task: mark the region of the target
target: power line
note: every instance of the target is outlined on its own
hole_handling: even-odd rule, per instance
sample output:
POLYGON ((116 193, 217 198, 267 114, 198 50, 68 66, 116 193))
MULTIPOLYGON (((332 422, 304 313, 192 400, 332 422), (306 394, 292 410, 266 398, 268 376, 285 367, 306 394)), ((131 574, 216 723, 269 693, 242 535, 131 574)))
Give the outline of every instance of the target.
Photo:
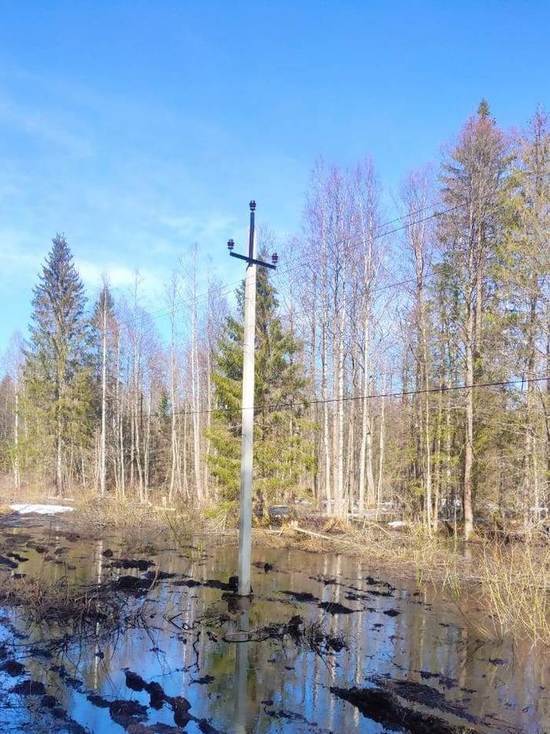
MULTIPOLYGON (((147 314, 154 319, 161 318, 179 310, 184 306, 193 307, 203 300, 210 298, 212 294, 224 295, 228 293, 235 287, 242 283, 242 279, 228 284, 222 285, 218 288, 210 289, 189 299, 178 298, 178 305, 173 308, 168 308, 147 314)), ((465 204, 461 204, 439 211, 434 212, 430 215, 421 219, 410 221, 399 227, 373 235, 372 239, 376 240, 406 229, 417 224, 423 223, 430 220, 459 209, 465 206, 465 204)), ((430 208, 430 205, 385 222, 375 227, 375 232, 399 221, 406 219, 430 208)), ((285 275, 299 267, 305 266, 309 264, 309 260, 305 258, 293 265, 286 268, 278 269, 278 275, 285 275)), ((381 290, 403 284, 403 282, 382 287, 381 290)))
MULTIPOLYGON (((186 305, 191 308, 195 307, 205 299, 216 293, 220 296, 227 294, 235 287, 242 283, 242 279, 230 283, 197 295, 191 299, 179 299, 178 306, 161 311, 147 314, 154 319, 161 318, 179 310, 186 305)), ((398 232, 458 210, 466 206, 468 202, 465 202, 433 213, 423 218, 407 222, 399 227, 373 235, 372 239, 377 240, 398 232)), ((427 206, 383 223, 375 227, 375 231, 431 208, 427 206)), ((281 268, 277 271, 279 275, 286 275, 300 267, 310 265, 310 260, 305 258, 286 268, 281 268)), ((370 292, 378 292, 409 283, 416 279, 413 278, 381 286, 370 292)), ((153 332, 153 327, 142 332, 145 336, 153 332)))
MULTIPOLYGON (((146 316, 153 319, 161 318, 174 312, 174 314, 184 306, 191 308, 195 307, 204 300, 209 298, 213 295, 219 295, 220 297, 229 293, 235 287, 242 284, 242 279, 231 283, 212 288, 207 291, 197 295, 190 299, 178 299, 178 305, 167 309, 156 312, 149 312, 144 310, 146 316)), ((428 217, 408 223, 403 226, 387 232, 374 235, 373 239, 379 239, 390 234, 400 231, 414 225, 442 215, 455 210, 463 206, 462 204, 439 212, 435 212, 428 217)), ((411 278, 377 287, 378 288, 371 289, 371 293, 375 293, 412 282, 414 282, 415 278, 411 278)), ((430 207, 425 207, 379 225, 376 229, 382 228, 420 212, 430 207)), ((286 274, 310 263, 304 258, 302 261, 286 268, 278 271, 279 274, 286 274)), ((154 333, 154 325, 141 331, 141 337, 147 336, 154 333)))
MULTIPOLYGON (((372 239, 379 239, 406 229, 417 224, 423 223, 430 220, 458 210, 466 206, 468 202, 463 202, 452 207, 434 212, 430 215, 421 219, 410 221, 399 227, 374 235, 372 239)), ((429 205, 417 209, 376 226, 375 231, 401 221, 431 208, 434 205, 429 205)), ((178 299, 179 305, 173 310, 178 310, 183 306, 195 306, 201 301, 210 297, 212 290, 201 293, 190 299, 178 299)), ((223 285, 213 291, 222 295, 228 293, 235 287, 242 283, 242 279, 223 285)), ((279 275, 284 275, 298 268, 309 264, 309 260, 303 259, 292 266, 278 270, 279 275)), ((154 319, 163 317, 170 314, 173 309, 169 308, 153 312, 148 312, 149 316, 154 319)), ((534 172, 524 172, 525 176, 535 175, 534 172)))
MULTIPOLYGON (((270 413, 276 410, 287 409, 295 407, 309 407, 314 405, 329 404, 359 400, 365 400, 383 399, 395 397, 399 398, 408 397, 421 394, 436 393, 440 394, 465 390, 490 387, 505 387, 518 384, 536 383, 550 380, 550 375, 532 378, 519 378, 514 380, 479 383, 470 385, 455 385, 404 391, 397 391, 373 394, 346 396, 342 398, 320 399, 297 401, 285 403, 273 403, 255 407, 253 412, 258 413, 268 408, 270 413)), ((233 410, 229 408, 215 408, 192 411, 182 410, 163 414, 155 413, 154 416, 169 418, 173 415, 186 416, 204 414, 227 413, 233 410)), ((168 444, 161 449, 153 449, 148 452, 149 456, 167 453, 171 450, 168 444)), ((240 406, 234 412, 243 410, 240 406)))
MULTIPOLYGON (((399 227, 372 236, 372 240, 376 240, 381 239, 387 236, 407 229, 412 226, 422 223, 459 209, 467 205, 464 203, 439 211, 433 213, 427 217, 409 222, 399 227)), ((280 270, 278 274, 286 274, 299 267, 309 264, 309 260, 304 259, 293 266, 280 270)), ((374 229, 378 229, 385 227, 407 216, 405 214, 404 217, 392 220, 382 224, 374 229)))
MULTIPOLYGON (((535 383, 550 380, 550 375, 532 378, 519 378, 514 380, 478 383, 474 384, 442 386, 415 390, 400 391, 360 395, 351 395, 340 398, 318 399, 298 401, 283 403, 274 403, 258 406, 254 410, 258 412, 267 409, 271 411, 296 407, 309 407, 313 405, 341 403, 357 400, 367 400, 396 397, 408 397, 421 394, 434 393, 443 393, 489 387, 503 387, 520 384, 535 383)), ((163 415, 167 417, 174 415, 188 415, 222 413, 230 412, 234 409, 226 408, 215 408, 193 411, 174 411, 163 415)))
MULTIPOLYGON (((468 205, 467 201, 439 211, 434 212, 428 216, 417 220, 407 222, 399 227, 374 235, 372 239, 376 240, 409 228, 417 224, 420 224, 433 219, 458 210, 468 205)), ((430 204, 387 221, 375 227, 375 231, 381 229, 425 211, 435 206, 430 204)), ((180 306, 186 305, 191 306, 206 298, 210 297, 211 290, 198 295, 190 300, 184 299, 179 301, 180 306)), ((294 270, 298 267, 309 264, 309 260, 304 259, 291 266, 277 270, 279 275, 284 275, 294 270)), ((238 285, 242 284, 242 279, 222 286, 218 289, 221 295, 228 292, 238 285)), ((172 309, 165 310, 148 314, 154 318, 159 318, 170 314, 172 309)), ((525 172, 525 175, 535 175, 531 172, 525 172)))

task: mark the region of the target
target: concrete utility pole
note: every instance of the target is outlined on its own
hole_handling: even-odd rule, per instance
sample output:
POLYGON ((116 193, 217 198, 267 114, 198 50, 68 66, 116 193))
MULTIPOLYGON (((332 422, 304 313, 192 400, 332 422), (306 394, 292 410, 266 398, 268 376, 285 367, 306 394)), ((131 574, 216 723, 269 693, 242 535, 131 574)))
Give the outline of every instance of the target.
POLYGON ((104 282, 102 297, 102 392, 101 415, 100 459, 100 495, 104 498, 106 491, 106 372, 107 350, 107 289, 104 282))
POLYGON ((276 269, 277 254, 272 255, 272 264, 255 259, 255 201, 251 201, 248 256, 233 253, 235 243, 231 238, 227 244, 231 256, 244 260, 247 264, 245 284, 243 363, 242 396, 242 433, 241 456, 240 511, 239 542, 238 591, 239 596, 250 596, 251 590, 250 584, 252 517, 254 402, 255 380, 255 333, 256 311, 256 265, 276 269))

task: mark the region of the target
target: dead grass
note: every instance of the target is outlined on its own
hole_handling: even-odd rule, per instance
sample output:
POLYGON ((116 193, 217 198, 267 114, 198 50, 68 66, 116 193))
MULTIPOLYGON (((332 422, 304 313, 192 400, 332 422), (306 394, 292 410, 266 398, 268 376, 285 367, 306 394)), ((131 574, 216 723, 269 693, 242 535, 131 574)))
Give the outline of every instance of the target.
POLYGON ((505 546, 501 544, 485 544, 477 564, 479 576, 479 590, 476 596, 481 607, 487 611, 487 620, 483 631, 486 636, 500 639, 510 635, 528 640, 535 644, 550 646, 550 548, 532 547, 528 545, 519 545, 505 546))
POLYGON ((467 574, 467 563, 449 538, 426 533, 421 526, 414 526, 406 533, 389 531, 373 522, 361 529, 344 523, 327 523, 320 532, 298 527, 294 521, 276 530, 256 529, 254 534, 257 542, 262 542, 275 547, 290 547, 310 552, 337 552, 350 556, 367 557, 376 566, 386 568, 396 575, 408 578, 416 578, 420 583, 427 578, 432 579, 435 573, 442 580, 448 575, 450 558, 463 576, 467 574))
POLYGON ((145 535, 154 531, 168 528, 169 519, 174 513, 168 511, 161 506, 156 506, 149 504, 142 504, 135 500, 112 497, 99 499, 94 494, 79 500, 70 518, 70 524, 82 532, 102 532, 106 530, 115 531, 125 536, 145 535))
MULTIPOLYGON (((9 475, 3 475, 0 479, 0 495, 5 503, 8 504, 15 502, 43 502, 55 497, 55 488, 52 486, 47 486, 41 481, 30 478, 24 480, 19 488, 15 488, 13 481, 13 477, 9 475)), ((57 497, 56 500, 65 499, 57 497)))
POLYGON ((550 645, 550 547, 546 545, 533 545, 521 543, 506 543, 496 540, 485 540, 461 550, 442 552, 436 540, 425 539, 422 545, 414 544, 414 553, 418 581, 443 590, 461 612, 467 626, 484 639, 500 640, 509 636, 536 644, 550 645))
POLYGON ((465 546, 446 536, 430 534, 421 526, 412 527, 405 533, 392 533, 373 524, 365 529, 349 529, 342 535, 331 535, 297 528, 290 523, 277 531, 256 531, 257 540, 276 547, 291 547, 310 552, 336 552, 368 559, 371 566, 390 572, 393 577, 414 578, 420 586, 429 586, 434 590, 440 591, 457 606, 467 624, 478 635, 487 639, 501 639, 507 636, 550 647, 550 547, 546 545, 534 545, 487 540, 465 546))
POLYGON ((325 523, 322 528, 322 532, 328 534, 349 534, 353 530, 353 526, 348 522, 342 519, 338 518, 329 518, 325 523))
POLYGON ((95 586, 80 588, 71 583, 64 577, 54 582, 38 577, 27 576, 20 578, 12 576, 4 581, 0 593, 0 599, 7 605, 24 607, 27 618, 35 624, 45 624, 57 623, 70 624, 77 628, 82 628, 87 622, 118 622, 123 604, 122 598, 118 598, 105 587, 95 586))

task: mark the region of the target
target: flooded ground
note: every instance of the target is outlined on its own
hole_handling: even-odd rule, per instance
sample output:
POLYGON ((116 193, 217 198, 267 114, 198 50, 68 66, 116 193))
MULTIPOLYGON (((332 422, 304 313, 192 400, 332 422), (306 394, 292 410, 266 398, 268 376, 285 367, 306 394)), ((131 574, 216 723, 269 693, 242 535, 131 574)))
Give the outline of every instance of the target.
POLYGON ((100 619, 76 628, 35 619, 24 608, 6 604, 0 611, 0 724, 6 732, 163 732, 346 733, 400 731, 550 732, 549 669, 542 652, 515 649, 511 642, 484 643, 468 633, 462 613, 435 592, 418 591, 415 585, 377 574, 364 560, 258 547, 254 548, 253 599, 249 607, 235 596, 231 577, 236 567, 236 546, 224 538, 197 536, 176 543, 168 536, 133 544, 119 537, 84 540, 58 526, 59 520, 41 520, 22 527, 0 528, 0 583, 4 588, 14 573, 48 580, 52 587, 66 576, 71 588, 102 584, 121 600, 119 624, 100 619))

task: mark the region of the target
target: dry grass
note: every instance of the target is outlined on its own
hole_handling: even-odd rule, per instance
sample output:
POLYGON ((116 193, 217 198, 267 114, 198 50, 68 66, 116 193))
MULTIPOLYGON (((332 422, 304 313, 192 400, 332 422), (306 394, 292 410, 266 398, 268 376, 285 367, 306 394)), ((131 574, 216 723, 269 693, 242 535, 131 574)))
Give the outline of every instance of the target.
POLYGON ((173 514, 161 507, 157 507, 149 504, 142 504, 137 501, 114 497, 99 499, 94 494, 79 500, 70 518, 71 525, 83 532, 101 532, 105 530, 115 531, 123 535, 145 534, 156 530, 168 528, 168 517, 173 514))
POLYGON ((462 553, 456 550, 445 555, 437 546, 437 541, 427 541, 419 548, 416 544, 415 559, 418 583, 429 583, 435 588, 444 590, 446 596, 452 599, 463 616, 466 623, 478 635, 486 639, 500 640, 508 636, 538 644, 550 646, 550 547, 546 545, 532 545, 520 543, 507 544, 499 541, 485 541, 465 548, 462 553))
POLYGON ((75 640, 113 640, 123 635, 130 629, 148 629, 151 623, 146 606, 148 599, 147 595, 134 599, 129 603, 128 595, 112 588, 110 584, 100 584, 76 585, 65 577, 54 582, 42 577, 27 577, 17 578, 12 576, 4 581, 0 593, 0 602, 5 608, 16 607, 22 610, 18 616, 27 626, 39 629, 50 650, 64 649, 75 640))
POLYGON ((348 522, 342 519, 338 518, 330 518, 323 524, 322 532, 326 534, 348 534, 353 531, 353 526, 348 522))
POLYGON ((427 578, 432 579, 435 573, 442 581, 448 575, 450 558, 457 567, 461 566, 461 574, 467 574, 466 564, 449 538, 429 534, 420 526, 414 526, 406 533, 389 531, 374 523, 359 528, 342 523, 325 525, 321 532, 298 527, 293 522, 283 525, 278 531, 255 529, 255 540, 277 547, 289 547, 311 552, 336 552, 351 556, 367 557, 374 564, 392 571, 395 575, 409 578, 414 576, 420 583, 427 578))
POLYGON ((498 544, 485 544, 478 562, 479 584, 477 600, 487 612, 487 621, 484 632, 487 636, 501 638, 510 635, 545 645, 550 646, 550 548, 532 547, 528 545, 519 545, 505 546, 498 544))
MULTIPOLYGON (((55 496, 55 487, 44 485, 44 482, 37 479, 29 478, 22 482, 20 488, 15 488, 12 475, 4 475, 0 477, 0 495, 7 504, 14 502, 43 502, 55 496)), ((64 499, 58 497, 57 500, 64 499)))
POLYGON ((21 578, 11 577, 5 580, 0 591, 0 598, 5 605, 23 606, 28 620, 36 624, 46 624, 57 623, 70 624, 80 629, 87 623, 100 621, 112 623, 118 621, 123 603, 122 599, 117 597, 105 587, 95 586, 80 588, 71 583, 64 577, 54 582, 38 577, 25 576, 21 578))
POLYGON ((452 600, 463 615, 466 624, 483 638, 500 639, 509 636, 536 644, 550 646, 550 547, 546 545, 532 545, 520 543, 505 544, 494 540, 469 545, 457 544, 451 538, 427 533, 422 526, 410 527, 406 533, 392 533, 373 524, 365 529, 351 529, 342 535, 330 535, 313 531, 298 530, 290 524, 276 532, 259 531, 257 540, 279 547, 291 547, 310 552, 336 552, 368 559, 374 567, 390 571, 393 577, 415 578, 418 584, 442 591, 447 599, 452 600))

